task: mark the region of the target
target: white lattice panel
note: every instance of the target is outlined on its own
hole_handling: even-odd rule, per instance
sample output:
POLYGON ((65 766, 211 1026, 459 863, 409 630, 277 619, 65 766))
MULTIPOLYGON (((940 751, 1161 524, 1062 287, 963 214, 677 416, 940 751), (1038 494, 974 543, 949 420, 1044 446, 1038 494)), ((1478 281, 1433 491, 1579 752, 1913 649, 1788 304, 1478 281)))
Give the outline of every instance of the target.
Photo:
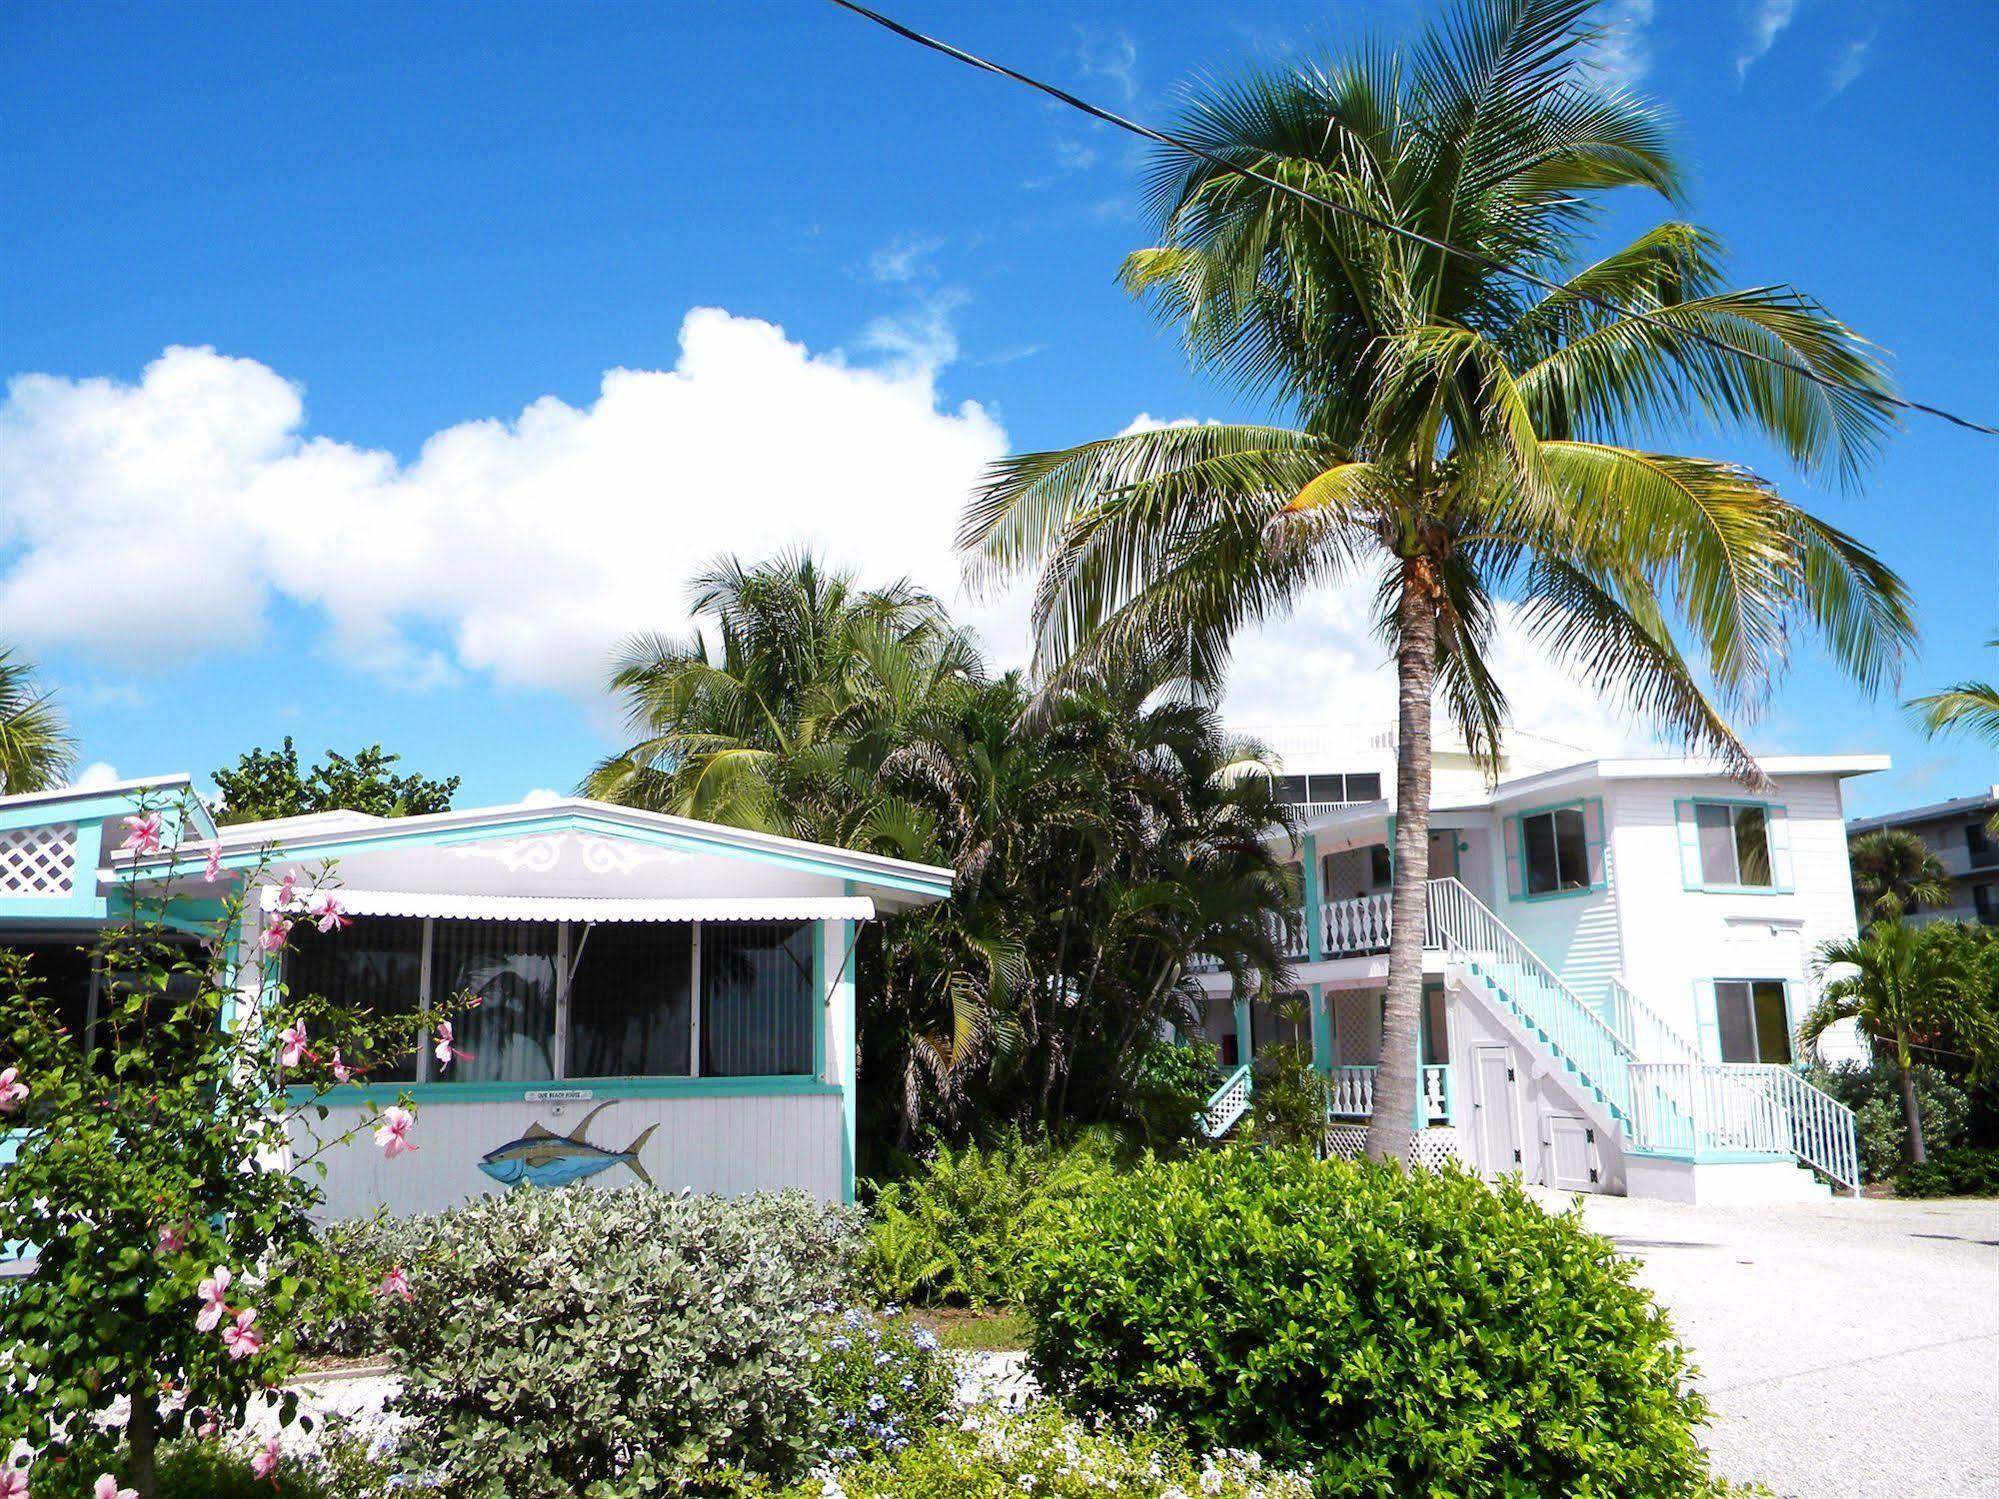
POLYGON ((1412 1140, 1411 1159, 1413 1163, 1435 1170, 1450 1165, 1465 1167, 1467 1163, 1456 1128, 1449 1126, 1427 1128, 1415 1133, 1412 1140))
POLYGON ((1359 1159, 1365 1152, 1367 1129, 1366 1125, 1334 1124, 1328 1127, 1326 1138, 1327 1154, 1349 1161, 1359 1159))
POLYGON ((0 897, 58 897, 70 894, 74 885, 76 858, 77 827, 72 824, 54 824, 0 831, 0 897))

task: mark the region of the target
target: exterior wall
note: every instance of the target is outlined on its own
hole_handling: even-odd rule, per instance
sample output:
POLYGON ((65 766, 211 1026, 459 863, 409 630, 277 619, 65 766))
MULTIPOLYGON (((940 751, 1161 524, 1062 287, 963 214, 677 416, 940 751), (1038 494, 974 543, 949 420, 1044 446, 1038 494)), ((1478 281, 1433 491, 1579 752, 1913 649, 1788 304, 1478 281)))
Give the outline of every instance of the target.
MULTIPOLYGON (((1609 834, 1615 820, 1610 797, 1603 798, 1604 840, 1602 863, 1603 884, 1591 890, 1514 898, 1508 892, 1499 819, 1575 802, 1578 794, 1564 791, 1553 798, 1544 795, 1512 799, 1497 804, 1492 849, 1498 864, 1488 903, 1508 926, 1583 999, 1600 1002, 1611 978, 1622 969, 1624 952, 1620 914, 1623 887, 1615 841, 1609 834)), ((1586 799, 1601 793, 1600 785, 1581 794, 1586 799)), ((1674 844, 1672 870, 1678 870, 1678 844, 1674 844)))
MULTIPOLYGON (((839 1202, 847 1191, 841 1092, 804 1078, 798 1091, 776 1094, 745 1094, 684 1084, 666 1096, 649 1096, 642 1083, 578 1088, 587 1097, 558 1103, 510 1099, 421 1102, 412 1136, 418 1148, 393 1160, 386 1160, 367 1129, 327 1149, 324 1216, 332 1220, 365 1216, 381 1206, 398 1215, 435 1212, 476 1196, 508 1189, 479 1169, 482 1156, 523 1136, 533 1122, 557 1136, 572 1132, 599 1103, 616 1100, 589 1124, 586 1141, 608 1152, 625 1152, 650 1128, 638 1157, 657 1188, 733 1194, 795 1186, 824 1201, 839 1202)), ((356 1101, 330 1108, 328 1120, 293 1116, 294 1151, 301 1156, 313 1148, 309 1130, 331 1143, 376 1112, 356 1101)), ((641 1179, 619 1160, 586 1180, 605 1189, 638 1184, 641 1179)), ((394 1102, 394 1094, 384 1090, 377 1102, 394 1102)), ((539 1091, 561 1091, 558 1083, 539 1091)))
MULTIPOLYGON (((1789 893, 1711 892, 1685 889, 1675 803, 1689 798, 1740 795, 1712 779, 1617 781, 1604 786, 1611 865, 1617 870, 1618 914, 1625 981, 1634 993, 1713 1061, 1713 1018, 1705 1010, 1705 992, 1697 987, 1718 978, 1782 979, 1788 982, 1792 1030, 1817 1001, 1818 986, 1811 973, 1813 956, 1824 942, 1853 934, 1856 928, 1839 779, 1830 775, 1787 778, 1757 799, 1784 806, 1788 822, 1793 887, 1789 893)), ((1829 1034, 1821 1051, 1830 1060, 1865 1055, 1850 1027, 1829 1034)))

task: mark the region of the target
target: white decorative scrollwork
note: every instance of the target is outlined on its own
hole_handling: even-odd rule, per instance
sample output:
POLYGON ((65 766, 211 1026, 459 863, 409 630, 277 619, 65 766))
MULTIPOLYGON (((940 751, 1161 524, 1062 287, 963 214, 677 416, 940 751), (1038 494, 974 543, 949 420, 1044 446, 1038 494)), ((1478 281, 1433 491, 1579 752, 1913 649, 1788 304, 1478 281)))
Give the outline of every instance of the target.
POLYGON ((457 858, 497 861, 510 873, 549 873, 558 868, 572 851, 586 872, 593 874, 627 874, 650 863, 682 861, 687 855, 671 850, 617 838, 567 832, 511 839, 476 842, 452 846, 449 851, 457 858))

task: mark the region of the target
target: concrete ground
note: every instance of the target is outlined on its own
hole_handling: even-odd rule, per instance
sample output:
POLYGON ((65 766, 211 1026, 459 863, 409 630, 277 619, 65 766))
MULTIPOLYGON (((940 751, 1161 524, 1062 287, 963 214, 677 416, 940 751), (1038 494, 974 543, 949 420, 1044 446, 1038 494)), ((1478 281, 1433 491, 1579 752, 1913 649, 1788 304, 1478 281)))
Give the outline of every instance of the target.
POLYGON ((1851 1199, 1755 1208, 1697 1207, 1639 1199, 1584 1197, 1584 1218, 1640 1263, 1640 1278, 1666 1305, 1699 1370, 1699 1382, 1716 1411, 1706 1438, 1718 1471, 1732 1479, 1761 1481, 1781 1496, 1999 1495, 1999 1202, 1851 1199))

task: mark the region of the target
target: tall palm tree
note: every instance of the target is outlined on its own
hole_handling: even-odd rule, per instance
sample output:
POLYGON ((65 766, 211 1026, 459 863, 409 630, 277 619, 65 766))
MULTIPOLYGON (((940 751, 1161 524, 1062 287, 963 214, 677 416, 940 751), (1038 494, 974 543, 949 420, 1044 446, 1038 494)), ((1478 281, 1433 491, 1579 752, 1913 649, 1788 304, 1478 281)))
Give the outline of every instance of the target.
POLYGON ((1857 914, 1862 925, 1884 920, 1896 920, 1924 908, 1948 906, 1954 897, 1948 868, 1921 837, 1904 829, 1888 828, 1853 838, 1849 850, 1857 914))
POLYGON ((1890 681, 1914 632, 1902 583, 1866 548, 1785 499, 1742 465, 1633 445, 1640 433, 1706 421, 1765 434, 1802 470, 1856 477, 1893 419, 1870 394, 1890 385, 1865 343, 1812 300, 1784 285, 1727 290, 1714 238, 1693 224, 1668 220, 1591 264, 1580 258, 1608 190, 1630 187, 1676 198, 1683 184, 1660 111, 1579 68, 1589 0, 1471 0, 1412 46, 1244 74, 1199 88, 1179 132, 1221 160, 1560 283, 1551 293, 1171 150, 1158 157, 1151 181, 1160 242, 1127 258, 1122 280, 1180 330, 1191 359, 1277 407, 1287 424, 1183 426, 1011 457, 996 465, 964 515, 960 539, 982 581, 1041 566, 1034 602, 1037 666, 1058 686, 1068 670, 1138 646, 1178 650, 1192 681, 1217 680, 1237 630, 1284 613, 1309 589, 1356 583, 1371 588, 1398 679, 1396 858, 1383 1053, 1411 1063, 1381 1068, 1369 1154, 1405 1154, 1414 1104, 1435 699, 1492 763, 1507 709, 1489 659, 1503 604, 1548 652, 1753 783, 1761 776, 1725 713, 1760 703, 1798 633, 1816 633, 1866 691, 1890 681), (1697 341, 1699 334, 1802 367, 1806 374, 1697 341))
POLYGON ((0 648, 0 794, 17 794, 38 791, 62 784, 75 764, 75 745, 64 718, 51 693, 40 688, 31 664, 17 659, 10 648, 0 648))
POLYGON ((1820 1000, 1799 1026, 1802 1040, 1812 1047, 1833 1024, 1852 1019, 1876 1047, 1891 1052, 1898 1067, 1911 1162, 1921 1165, 1926 1159, 1920 1105, 1911 1070, 1917 1050, 1954 1053, 1971 1061, 1974 1077, 1999 1060, 1999 1022, 1981 995, 1983 984, 1970 950, 1948 926, 1912 927, 1892 919, 1878 922, 1861 935, 1824 945, 1815 965, 1826 976, 1820 1000))
MULTIPOLYGON (((1999 685, 1967 679, 1946 690, 1912 699, 1907 706, 1918 712, 1926 732, 1933 737, 1961 729, 1999 749, 1999 685)), ((1999 812, 1995 812, 1988 825, 1994 836, 1999 837, 1999 812)), ((1999 650, 1999 638, 1993 638, 1986 645, 1999 650)))

